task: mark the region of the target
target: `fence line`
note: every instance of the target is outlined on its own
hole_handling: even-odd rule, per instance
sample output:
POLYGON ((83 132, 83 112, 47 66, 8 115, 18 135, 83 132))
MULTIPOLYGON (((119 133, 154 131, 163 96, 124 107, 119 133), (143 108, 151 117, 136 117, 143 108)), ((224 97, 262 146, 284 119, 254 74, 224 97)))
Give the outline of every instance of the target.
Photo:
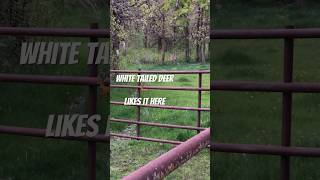
POLYGON ((0 35, 22 36, 44 36, 65 37, 81 37, 88 38, 86 37, 97 38, 110 38, 110 34, 108 29, 99 29, 93 28, 89 29, 73 28, 33 28, 13 27, 0 27, 0 35))
POLYGON ((69 85, 98 85, 99 83, 99 79, 95 77, 89 77, 81 76, 83 77, 77 76, 68 76, 42 75, 38 75, 18 74, 6 74, 0 73, 0 82, 5 83, 23 83, 44 84, 48 84, 69 85))
MULTIPOLYGON (((89 77, 62 76, 48 75, 32 75, 10 74, 0 74, 0 83, 23 83, 50 84, 73 85, 89 86, 89 94, 88 98, 89 106, 89 114, 95 114, 97 107, 97 87, 100 81, 98 77, 97 65, 90 65, 89 70, 89 77)), ((97 38, 109 38, 110 36, 109 30, 105 29, 98 29, 98 23, 92 23, 89 29, 78 29, 56 28, 32 28, 10 27, 0 27, 0 35, 25 36, 47 36, 70 37, 83 37, 90 38, 90 41, 94 42, 98 40, 97 38)), ((110 135, 99 134, 94 137, 69 137, 71 136, 63 137, 45 137, 45 130, 36 128, 25 128, 13 126, 0 126, 0 134, 7 134, 25 136, 41 137, 47 139, 51 138, 73 140, 82 140, 87 141, 88 145, 88 174, 87 180, 96 180, 96 142, 104 143, 110 141, 110 135)))
POLYGON ((310 28, 292 29, 294 28, 288 26, 287 29, 243 29, 239 30, 239 29, 232 30, 228 29, 220 30, 211 30, 210 35, 210 39, 283 39, 287 38, 291 39, 300 38, 320 38, 320 28, 310 28))
POLYGON ((70 140, 87 141, 91 140, 89 141, 101 142, 101 143, 105 142, 109 142, 109 136, 99 134, 93 137, 82 136, 78 137, 71 136, 59 137, 46 137, 46 129, 34 128, 17 127, 7 126, 0 125, 0 133, 5 134, 14 135, 27 136, 43 138, 58 139, 70 140))
POLYGON ((172 106, 164 105, 124 105, 124 102, 111 101, 110 103, 111 105, 126 106, 137 106, 136 120, 130 119, 114 118, 110 118, 110 121, 116 123, 137 124, 136 136, 132 136, 117 134, 112 133, 115 136, 128 137, 126 138, 141 140, 145 140, 153 142, 158 142, 170 144, 176 144, 174 140, 174 143, 170 140, 165 140, 145 137, 141 137, 141 133, 140 129, 142 125, 146 126, 150 126, 166 128, 181 129, 190 130, 194 130, 198 132, 205 130, 205 128, 201 127, 201 112, 203 111, 207 112, 210 111, 210 108, 202 108, 202 91, 210 91, 210 88, 202 88, 202 74, 209 74, 211 70, 183 71, 164 71, 146 70, 111 70, 110 72, 114 74, 123 74, 129 73, 141 75, 139 74, 194 74, 198 75, 198 87, 187 87, 165 86, 145 86, 138 82, 136 86, 128 85, 110 85, 111 88, 122 88, 137 89, 137 97, 141 97, 141 95, 144 89, 157 90, 170 90, 189 91, 193 91, 198 92, 198 98, 197 107, 172 106), (197 111, 196 121, 195 126, 187 126, 168 124, 164 124, 151 122, 147 122, 141 121, 141 107, 150 108, 156 108, 165 109, 178 110, 197 111))
POLYGON ((263 29, 235 30, 212 30, 209 38, 218 40, 219 39, 283 39, 284 45, 283 54, 284 52, 283 75, 283 83, 263 82, 250 82, 228 81, 211 81, 211 89, 214 91, 247 91, 278 92, 282 93, 282 123, 281 146, 237 144, 228 143, 224 144, 216 143, 211 143, 210 150, 218 152, 241 153, 276 155, 281 156, 281 173, 280 180, 290 180, 290 156, 309 156, 320 157, 320 148, 291 147, 292 98, 292 93, 301 92, 305 93, 314 92, 320 93, 320 85, 317 83, 296 83, 292 82, 294 51, 294 38, 320 38, 320 29, 294 29, 290 25, 286 29, 271 29, 267 30, 263 29))
POLYGON ((158 127, 171 128, 187 129, 190 130, 203 130, 206 129, 201 127, 185 126, 180 125, 164 124, 159 123, 145 122, 135 121, 124 119, 122 119, 110 118, 110 121, 115 122, 121 122, 131 124, 138 124, 152 126, 158 127))
POLYGON ((131 73, 135 74, 139 73, 148 74, 169 74, 167 73, 174 74, 210 74, 210 70, 187 70, 171 71, 167 71, 151 70, 111 70, 111 73, 131 73))
MULTIPOLYGON (((145 86, 139 85, 135 86, 127 85, 111 85, 111 88, 128 88, 144 90, 144 89, 146 90, 150 89, 155 90, 176 90, 193 91, 210 91, 210 88, 193 87, 179 87, 157 86, 145 86)), ((200 84, 200 81, 199 82, 200 84)))
POLYGON ((133 136, 123 134, 111 133, 110 134, 111 137, 116 137, 129 139, 140 140, 152 142, 164 143, 174 145, 178 145, 182 143, 183 142, 171 140, 165 140, 154 138, 143 137, 133 136))

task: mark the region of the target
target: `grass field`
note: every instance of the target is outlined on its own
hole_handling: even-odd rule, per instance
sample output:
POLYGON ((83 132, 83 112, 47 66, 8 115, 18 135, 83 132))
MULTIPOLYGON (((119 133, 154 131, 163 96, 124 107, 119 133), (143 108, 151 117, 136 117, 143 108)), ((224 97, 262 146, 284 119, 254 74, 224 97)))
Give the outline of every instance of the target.
MULTIPOLYGON (((272 144, 277 145, 281 144, 281 93, 229 92, 215 92, 212 94, 213 120, 212 125, 214 142, 258 144, 272 144)), ((244 80, 267 81, 282 81, 283 45, 283 40, 217 40, 212 42, 211 53, 211 68, 214 73, 212 78, 216 80, 244 80)), ((281 28, 287 25, 294 25, 299 28, 306 27, 320 27, 319 16, 319 3, 306 4, 304 8, 299 8, 294 5, 286 5, 279 3, 270 4, 238 3, 222 4, 222 9, 214 13, 214 28, 281 28)), ((258 179, 262 180, 279 179, 280 158, 275 156, 261 156, 241 154, 214 153, 212 163, 214 178, 218 180, 251 180, 258 179)), ((293 94, 292 146, 320 147, 319 119, 320 94, 293 94)), ((320 41, 316 39, 300 40, 295 40, 294 75, 294 82, 320 82, 320 63, 318 47, 320 47, 320 41)), ((320 159, 293 157, 291 161, 291 174, 293 180, 299 180, 303 179, 316 180, 320 178, 320 173, 318 169, 320 165, 320 159)))
MULTIPOLYGON (((111 142, 111 179, 117 179, 133 171, 155 158, 168 151, 173 146, 156 143, 125 140, 113 139, 111 142)), ((172 124, 195 126, 196 120, 196 112, 167 110, 147 108, 141 108, 141 119, 144 121, 172 124)), ((166 178, 169 179, 190 179, 191 176, 195 179, 209 179, 209 152, 205 150, 166 178)), ((197 107, 197 92, 175 91, 144 90, 141 97, 166 97, 167 101, 166 105, 184 106, 197 107)), ((197 134, 191 131, 142 126, 141 130, 142 136, 164 139, 184 141, 197 134)), ((142 68, 145 70, 190 70, 210 69, 208 64, 181 64, 179 65, 146 65, 142 67, 130 66, 130 69, 135 69, 142 68)), ((167 86, 197 86, 197 75, 176 75, 173 83, 152 83, 152 85, 167 86)), ((136 107, 111 106, 111 117, 120 118, 135 119, 136 111, 136 107)), ((135 97, 135 91, 126 89, 113 89, 111 93, 111 100, 116 101, 124 101, 124 97, 135 97)), ((114 132, 120 132, 135 135, 135 126, 129 126, 125 124, 112 123, 111 127, 114 132)), ((209 127, 210 121, 209 112, 202 112, 202 127, 209 127)), ((209 107, 209 102, 210 92, 203 92, 203 107, 209 107)), ((209 75, 203 75, 203 87, 209 87, 209 75)))

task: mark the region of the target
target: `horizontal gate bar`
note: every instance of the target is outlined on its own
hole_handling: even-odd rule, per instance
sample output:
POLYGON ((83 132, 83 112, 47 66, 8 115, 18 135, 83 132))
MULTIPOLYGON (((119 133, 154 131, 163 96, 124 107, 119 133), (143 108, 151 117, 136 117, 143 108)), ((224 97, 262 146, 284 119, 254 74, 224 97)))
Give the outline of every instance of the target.
POLYGON ((153 142, 165 143, 167 144, 178 145, 182 143, 183 142, 170 140, 165 140, 154 138, 140 137, 142 136, 136 137, 138 136, 132 136, 123 134, 111 133, 110 132, 110 136, 113 137, 117 137, 129 139, 141 140, 153 142))
POLYGON ((22 83, 31 83, 50 84, 55 84, 74 85, 96 85, 99 83, 98 78, 94 77, 82 77, 72 76, 68 76, 40 75, 36 75, 16 74, 1 74, 0 72, 0 82, 4 82, 9 83, 13 82, 22 83))
POLYGON ((45 135, 46 131, 45 129, 33 128, 16 127, 10 126, 6 126, 0 125, 0 134, 8 134, 13 135, 28 136, 37 137, 53 139, 60 139, 71 140, 88 141, 88 140, 97 142, 101 142, 101 143, 110 141, 110 137, 105 135, 100 134, 93 137, 80 136, 80 137, 67 136, 63 137, 46 137, 45 135))
POLYGON ((108 38, 110 37, 110 33, 108 29, 90 29, 70 28, 35 28, 15 27, 0 27, 0 35, 4 35, 23 36, 49 36, 70 37, 83 37, 104 38, 108 38))
POLYGON ((114 118, 110 118, 111 123, 112 122, 116 122, 132 124, 137 124, 151 126, 161 127, 168 128, 176 128, 180 129, 195 130, 205 130, 206 128, 199 127, 187 126, 178 125, 164 124, 157 123, 151 122, 144 122, 131 120, 123 119, 114 118))
POLYGON ((211 150, 217 152, 239 153, 255 154, 274 155, 284 155, 293 156, 312 157, 320 157, 320 148, 295 147, 288 147, 269 145, 260 145, 242 144, 238 144, 218 143, 212 143, 210 147, 211 150))
POLYGON ((193 91, 210 91, 210 88, 206 88, 190 87, 179 87, 163 86, 139 86, 123 85, 111 85, 111 88, 133 88, 137 89, 139 88, 143 90, 144 89, 162 90, 176 90, 193 91))
POLYGON ((190 107, 174 106, 168 106, 152 105, 124 105, 124 103, 122 102, 111 101, 110 104, 116 105, 131 106, 137 106, 151 108, 155 108, 168 109, 179 110, 183 110, 200 111, 210 111, 210 108, 198 108, 190 107))
POLYGON ((136 70, 110 70, 111 73, 134 73, 151 74, 201 74, 199 73, 204 74, 209 74, 210 72, 210 70, 205 70, 189 71, 165 71, 149 70, 140 70, 142 71, 136 70))
POLYGON ((211 30, 210 34, 210 38, 213 39, 267 39, 288 38, 320 38, 320 28, 306 28, 304 29, 249 29, 223 30, 225 29, 217 30, 211 30))
POLYGON ((180 166, 186 162, 203 149, 207 147, 210 141, 210 129, 208 128, 197 135, 184 142, 152 161, 130 174, 121 180, 134 180, 155 179, 162 179, 180 166))
POLYGON ((298 92, 309 93, 320 92, 320 84, 318 83, 287 83, 259 82, 251 82, 231 81, 212 81, 211 88, 211 90, 235 91, 253 91, 274 92, 298 92))

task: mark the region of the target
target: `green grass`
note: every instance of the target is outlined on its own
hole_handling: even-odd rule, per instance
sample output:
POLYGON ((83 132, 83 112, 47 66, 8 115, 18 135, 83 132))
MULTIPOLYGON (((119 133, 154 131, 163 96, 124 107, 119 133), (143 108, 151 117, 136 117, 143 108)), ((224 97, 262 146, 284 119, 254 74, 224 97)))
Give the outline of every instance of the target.
MULTIPOLYGON (((171 145, 162 145, 157 143, 120 140, 116 139, 111 142, 111 175, 112 179, 117 179, 135 170, 146 163, 171 149, 171 145)), ((195 126, 196 121, 196 112, 145 108, 141 108, 141 117, 142 121, 195 126)), ((209 153, 204 151, 181 168, 170 175, 167 179, 187 179, 190 177, 198 177, 201 179, 209 179, 209 153)), ((141 97, 166 97, 167 101, 166 105, 184 106, 197 107, 197 92, 177 91, 144 90, 141 97)), ((190 138, 197 133, 185 130, 169 129, 154 127, 141 126, 141 132, 142 136, 156 138, 183 141, 190 138)), ((209 64, 184 64, 179 66, 167 65, 148 65, 143 67, 144 70, 152 69, 155 70, 190 70, 209 69, 209 64)), ((150 83, 156 86, 192 86, 196 87, 198 80, 197 75, 176 75, 173 83, 150 83)), ((111 106, 111 116, 116 118, 135 119, 136 107, 111 106)), ((135 90, 119 89, 114 89, 111 93, 111 100, 118 101, 124 101, 125 97, 135 96, 135 90)), ((127 128, 127 124, 112 123, 111 127, 114 132, 121 132, 127 128)), ((203 111, 202 116, 202 127, 209 127, 210 122, 209 113, 203 111)), ((203 92, 202 102, 204 107, 210 107, 209 102, 210 92, 203 92)), ((209 74, 203 76, 203 87, 209 87, 209 74)), ((127 132, 135 133, 135 127, 133 126, 127 132)), ((134 69, 143 68, 138 66, 131 66, 130 68, 134 69)))
MULTIPOLYGON (((212 97, 212 117, 213 141, 223 143, 270 144, 281 145, 281 93, 229 92, 213 92, 212 97)), ((219 80, 242 80, 265 81, 282 81, 283 49, 283 40, 217 40, 212 43, 211 51, 212 79, 219 80)), ((222 5, 222 9, 215 14, 214 28, 280 28, 290 24, 300 27, 319 27, 320 23, 315 16, 319 16, 318 8, 320 3, 307 4, 304 8, 298 8, 293 5, 276 4, 272 5, 259 5, 247 3, 243 5, 236 3, 222 5)), ((250 180, 259 179, 264 180, 279 179, 280 158, 275 156, 263 156, 239 154, 214 153, 211 163, 214 167, 213 174, 215 179, 231 180, 235 179, 242 180, 250 180)), ((293 94, 292 146, 319 147, 319 114, 320 94, 293 94)), ((295 40, 294 75, 294 82, 319 82, 320 69, 319 53, 318 49, 320 41, 316 39, 309 39, 305 40, 295 40)), ((293 180, 306 179, 314 180, 320 178, 318 169, 320 162, 318 158, 305 158, 293 157, 291 161, 291 175, 293 180)))
MULTIPOLYGON (((136 170, 143 165, 156 158, 162 154, 168 151, 172 148, 170 145, 165 145, 156 143, 144 142, 138 142, 127 140, 115 140, 111 142, 111 179, 119 179, 125 175, 136 170)), ((171 180, 181 179, 182 180, 187 180, 191 177, 198 177, 199 180, 206 180, 210 179, 209 174, 209 169, 210 165, 209 160, 209 153, 207 149, 198 154, 186 163, 167 176, 166 179, 171 180)))
MULTIPOLYGON (((145 48, 141 45, 137 44, 136 46, 131 47, 127 49, 127 53, 125 57, 122 53, 122 56, 120 58, 120 69, 126 69, 131 66, 135 67, 140 66, 154 66, 154 64, 160 64, 164 64, 170 67, 170 66, 174 66, 177 64, 185 64, 185 53, 183 49, 175 47, 172 47, 172 49, 167 50, 165 54, 165 59, 164 63, 162 63, 161 59, 162 55, 157 48, 145 48), (176 62, 171 61, 171 56, 175 54, 176 56, 176 62)), ((191 48, 190 51, 190 57, 191 59, 189 63, 196 63, 196 62, 193 58, 195 57, 196 51, 195 53, 195 48, 191 48)), ((132 43, 136 43, 134 40, 132 43)))

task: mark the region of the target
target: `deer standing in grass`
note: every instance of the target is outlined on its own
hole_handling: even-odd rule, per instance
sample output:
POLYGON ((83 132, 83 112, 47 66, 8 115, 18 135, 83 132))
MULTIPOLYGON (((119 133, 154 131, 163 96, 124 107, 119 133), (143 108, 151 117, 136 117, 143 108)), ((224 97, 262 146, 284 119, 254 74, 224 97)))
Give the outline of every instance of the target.
POLYGON ((171 62, 176 63, 177 58, 176 55, 177 54, 171 54, 169 58, 171 62))

